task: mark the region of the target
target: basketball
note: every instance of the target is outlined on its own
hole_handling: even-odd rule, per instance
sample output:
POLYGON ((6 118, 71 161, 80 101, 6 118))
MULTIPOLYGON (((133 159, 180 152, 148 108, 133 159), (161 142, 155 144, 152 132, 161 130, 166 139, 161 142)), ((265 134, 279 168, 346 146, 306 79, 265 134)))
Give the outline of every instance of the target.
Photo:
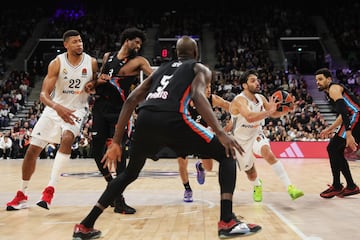
POLYGON ((280 104, 277 110, 277 111, 282 112, 287 111, 285 112, 292 110, 292 108, 294 104, 294 97, 288 92, 284 90, 276 90, 271 96, 276 98, 276 102, 280 102, 280 104))

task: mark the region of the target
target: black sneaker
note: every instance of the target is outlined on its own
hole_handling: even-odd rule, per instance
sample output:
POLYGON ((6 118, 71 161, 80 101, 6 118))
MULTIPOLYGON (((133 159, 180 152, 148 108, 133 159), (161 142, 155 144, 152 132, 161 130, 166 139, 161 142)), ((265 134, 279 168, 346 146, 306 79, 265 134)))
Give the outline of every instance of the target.
POLYGON ((100 238, 102 232, 93 228, 87 228, 83 225, 81 224, 77 224, 74 226, 73 239, 74 240, 80 240, 95 239, 100 238))
POLYGON ((232 219, 228 222, 224 222, 223 220, 218 223, 218 236, 223 239, 225 238, 229 238, 239 236, 246 236, 254 234, 258 232, 262 229, 262 227, 256 224, 251 224, 242 222, 239 220, 234 216, 233 215, 233 219, 232 219))
POLYGON ((137 210, 127 205, 123 196, 122 196, 118 198, 114 201, 114 211, 115 213, 128 214, 134 214, 136 211, 137 210))

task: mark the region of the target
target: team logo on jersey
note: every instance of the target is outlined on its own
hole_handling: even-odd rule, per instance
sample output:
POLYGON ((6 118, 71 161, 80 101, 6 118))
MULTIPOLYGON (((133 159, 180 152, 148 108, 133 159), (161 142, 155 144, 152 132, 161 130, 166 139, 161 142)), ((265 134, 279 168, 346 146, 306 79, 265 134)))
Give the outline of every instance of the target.
POLYGON ((66 68, 64 68, 63 71, 64 74, 67 74, 68 73, 66 68))
POLYGON ((183 63, 181 62, 175 62, 170 66, 176 68, 181 67, 179 66, 183 63))
POLYGON ((86 76, 87 74, 87 70, 88 69, 84 68, 82 70, 82 76, 86 76))

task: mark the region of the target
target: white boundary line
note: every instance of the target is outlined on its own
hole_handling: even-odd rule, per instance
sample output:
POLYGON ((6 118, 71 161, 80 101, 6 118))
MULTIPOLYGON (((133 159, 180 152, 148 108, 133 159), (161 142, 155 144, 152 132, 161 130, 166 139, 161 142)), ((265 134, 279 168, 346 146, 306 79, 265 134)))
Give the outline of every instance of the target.
POLYGON ((281 219, 284 223, 285 224, 295 232, 301 239, 306 240, 322 240, 322 238, 321 237, 313 236, 307 236, 297 227, 282 214, 278 211, 270 204, 265 204, 271 211, 281 219))

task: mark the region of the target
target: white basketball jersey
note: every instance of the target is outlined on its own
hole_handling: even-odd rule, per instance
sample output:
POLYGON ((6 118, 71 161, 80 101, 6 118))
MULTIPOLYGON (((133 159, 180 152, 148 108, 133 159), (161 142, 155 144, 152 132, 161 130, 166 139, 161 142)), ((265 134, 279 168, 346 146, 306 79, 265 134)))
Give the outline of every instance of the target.
MULTIPOLYGON (((254 122, 250 123, 240 114, 234 115, 232 114, 231 116, 234 122, 233 131, 234 136, 238 139, 245 140, 247 140, 255 136, 260 133, 265 122, 264 119, 254 122)), ((255 112, 265 111, 263 104, 262 98, 259 94, 255 94, 255 96, 257 100, 257 102, 255 102, 249 99, 242 93, 240 93, 241 96, 247 99, 248 103, 248 107, 250 111, 255 112)))
MULTIPOLYGON (((52 100, 57 103, 62 105, 70 109, 76 110, 86 108, 88 108, 88 100, 89 94, 85 92, 84 87, 87 82, 93 79, 93 74, 91 58, 87 53, 83 53, 83 57, 81 62, 76 66, 71 65, 68 61, 67 56, 67 52, 60 54, 56 57, 60 60, 60 67, 58 79, 56 82, 54 91, 52 94, 52 100)), ((46 107, 44 111, 53 111, 56 113, 52 108, 46 107)))

